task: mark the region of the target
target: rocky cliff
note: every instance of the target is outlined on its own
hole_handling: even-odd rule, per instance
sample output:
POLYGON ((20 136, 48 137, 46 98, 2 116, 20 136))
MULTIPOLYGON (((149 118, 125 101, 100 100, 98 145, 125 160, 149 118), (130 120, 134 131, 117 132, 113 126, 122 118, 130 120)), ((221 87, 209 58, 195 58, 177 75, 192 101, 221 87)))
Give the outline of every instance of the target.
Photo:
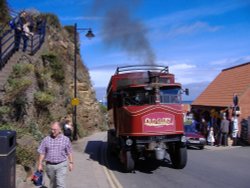
MULTIPOLYGON (((27 53, 21 52, 16 52, 9 60, 6 66, 1 70, 0 75, 7 78, 0 91, 0 129, 13 129, 17 131, 17 162, 28 167, 34 165, 36 156, 36 148, 40 140, 49 133, 51 121, 60 121, 65 117, 72 119, 73 108, 71 104, 71 100, 74 95, 74 45, 72 41, 73 36, 71 27, 62 28, 57 21, 56 16, 47 14, 46 38, 40 50, 32 56, 27 53), (8 64, 11 69, 10 74, 7 74, 8 64)), ((95 92, 91 83, 88 71, 81 59, 79 52, 77 55, 77 93, 80 103, 77 107, 77 116, 78 136, 82 137, 96 131, 105 129, 106 125, 103 113, 95 96, 95 92)))

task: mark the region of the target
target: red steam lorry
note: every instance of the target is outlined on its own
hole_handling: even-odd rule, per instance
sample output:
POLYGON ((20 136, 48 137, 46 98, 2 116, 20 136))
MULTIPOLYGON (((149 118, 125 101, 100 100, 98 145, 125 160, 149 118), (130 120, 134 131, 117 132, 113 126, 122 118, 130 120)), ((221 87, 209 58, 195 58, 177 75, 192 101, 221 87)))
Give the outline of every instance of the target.
POLYGON ((118 156, 126 171, 133 171, 137 160, 153 157, 159 160, 164 160, 167 152, 168 152, 171 160, 172 166, 177 169, 181 169, 185 167, 187 162, 187 156, 186 139, 184 135, 183 116, 181 102, 181 96, 184 92, 188 95, 188 89, 183 90, 180 84, 175 82, 175 76, 169 72, 168 67, 152 65, 153 66, 140 65, 136 66, 130 66, 118 67, 115 74, 111 78, 110 82, 107 89, 107 100, 109 113, 111 114, 113 124, 108 131, 108 151, 118 156))

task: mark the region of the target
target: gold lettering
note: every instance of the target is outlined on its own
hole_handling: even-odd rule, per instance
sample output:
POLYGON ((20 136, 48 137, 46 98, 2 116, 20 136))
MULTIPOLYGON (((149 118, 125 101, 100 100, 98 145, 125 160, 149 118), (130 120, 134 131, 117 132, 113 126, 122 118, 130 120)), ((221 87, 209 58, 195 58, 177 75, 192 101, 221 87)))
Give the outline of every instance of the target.
POLYGON ((151 119, 147 118, 146 117, 145 122, 146 125, 149 124, 147 125, 151 124, 151 119))
POLYGON ((156 118, 158 119, 154 118, 150 119, 152 118, 145 118, 144 123, 145 126, 166 126, 173 125, 173 119, 171 118, 156 118))

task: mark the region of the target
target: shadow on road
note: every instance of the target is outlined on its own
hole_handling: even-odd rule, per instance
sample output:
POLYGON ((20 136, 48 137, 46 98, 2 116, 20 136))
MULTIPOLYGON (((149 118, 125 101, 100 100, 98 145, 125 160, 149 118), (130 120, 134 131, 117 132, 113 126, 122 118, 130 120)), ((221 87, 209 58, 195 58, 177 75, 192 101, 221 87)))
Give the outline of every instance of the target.
MULTIPOLYGON (((122 173, 126 173, 124 169, 117 156, 108 152, 107 146, 107 142, 104 142, 99 140, 97 141, 88 141, 86 147, 84 151, 87 154, 89 154, 89 158, 92 160, 96 161, 101 165, 113 171, 117 171, 122 173)), ((172 168, 172 165, 168 155, 163 161, 159 161, 152 158, 141 160, 136 161, 135 172, 139 171, 143 173, 152 174, 157 168, 161 167, 165 167, 172 168)))

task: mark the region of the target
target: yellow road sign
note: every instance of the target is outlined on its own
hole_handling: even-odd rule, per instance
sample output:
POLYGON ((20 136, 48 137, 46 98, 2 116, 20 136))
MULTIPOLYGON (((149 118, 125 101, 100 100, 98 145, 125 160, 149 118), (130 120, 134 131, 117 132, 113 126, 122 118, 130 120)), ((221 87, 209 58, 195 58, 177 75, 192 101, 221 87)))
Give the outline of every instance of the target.
POLYGON ((79 99, 77 98, 73 98, 71 101, 72 106, 76 106, 79 105, 79 99))

